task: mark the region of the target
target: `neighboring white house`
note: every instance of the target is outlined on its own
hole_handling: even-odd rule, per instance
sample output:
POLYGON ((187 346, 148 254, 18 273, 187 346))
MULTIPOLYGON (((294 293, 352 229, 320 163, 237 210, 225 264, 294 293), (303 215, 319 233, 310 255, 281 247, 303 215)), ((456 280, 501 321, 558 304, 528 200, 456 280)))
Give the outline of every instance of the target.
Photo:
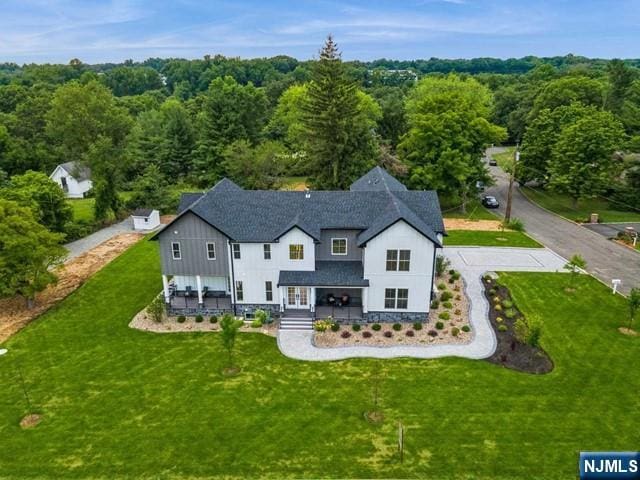
POLYGON ((61 164, 57 166, 49 177, 58 184, 63 190, 68 198, 84 198, 85 194, 92 188, 92 182, 90 179, 91 173, 89 168, 72 161, 61 164))
POLYGON ((213 315, 228 312, 245 315, 259 308, 284 317, 324 318, 330 316, 339 322, 370 322, 389 321, 420 322, 428 320, 434 281, 436 252, 442 245, 444 227, 437 195, 432 191, 411 191, 381 168, 377 167, 351 185, 350 191, 323 191, 305 192, 244 190, 226 178, 205 194, 183 194, 176 219, 153 237, 159 241, 165 299, 171 313, 213 315))
POLYGON ((148 209, 137 209, 131 215, 133 223, 134 230, 152 230, 156 228, 160 225, 160 218, 158 210, 148 209))

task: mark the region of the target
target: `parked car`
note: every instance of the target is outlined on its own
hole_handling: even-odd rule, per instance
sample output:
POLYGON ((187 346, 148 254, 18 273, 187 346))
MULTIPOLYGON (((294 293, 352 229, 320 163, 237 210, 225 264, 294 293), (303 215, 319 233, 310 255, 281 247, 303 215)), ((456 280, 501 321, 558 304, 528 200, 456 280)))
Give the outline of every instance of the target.
POLYGON ((483 206, 490 209, 499 207, 499 203, 495 197, 486 195, 482 197, 482 201, 481 202, 483 206))
POLYGON ((489 161, 489 165, 492 166, 496 166, 498 165, 497 161, 493 158, 490 158, 489 161))

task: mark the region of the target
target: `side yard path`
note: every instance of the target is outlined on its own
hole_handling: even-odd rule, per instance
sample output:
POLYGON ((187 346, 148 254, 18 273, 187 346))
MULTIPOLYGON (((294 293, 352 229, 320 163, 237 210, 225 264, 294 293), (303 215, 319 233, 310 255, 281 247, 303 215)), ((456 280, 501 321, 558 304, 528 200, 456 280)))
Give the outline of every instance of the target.
POLYGON ((481 278, 485 272, 494 271, 562 272, 566 260, 547 248, 463 247, 444 247, 444 254, 451 261, 452 267, 461 273, 466 285, 466 293, 470 302, 470 321, 474 334, 473 340, 469 344, 455 345, 442 345, 375 347, 366 346, 330 348, 319 348, 312 344, 314 331, 302 331, 282 330, 278 331, 278 346, 284 355, 294 359, 310 361, 328 361, 359 357, 382 358, 410 357, 429 359, 450 356, 478 359, 489 357, 494 353, 496 346, 496 338, 488 318, 488 304, 483 294, 481 278))
POLYGON ((111 225, 95 232, 85 237, 64 245, 69 252, 65 262, 68 262, 85 253, 93 249, 104 242, 122 234, 133 233, 133 227, 129 216, 125 220, 111 225))

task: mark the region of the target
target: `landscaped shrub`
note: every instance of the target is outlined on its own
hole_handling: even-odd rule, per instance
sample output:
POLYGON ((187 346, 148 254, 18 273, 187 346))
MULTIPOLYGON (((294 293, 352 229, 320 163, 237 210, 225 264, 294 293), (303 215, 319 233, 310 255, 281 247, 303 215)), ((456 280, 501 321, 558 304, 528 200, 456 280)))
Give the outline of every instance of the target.
POLYGON ((147 308, 147 312, 152 319, 157 323, 161 322, 164 316, 165 312, 165 304, 164 300, 161 296, 157 296, 149 305, 147 308))
POLYGON ((432 337, 436 337, 438 336, 438 332, 437 331, 432 329, 433 330, 429 330, 427 334, 432 337))
POLYGON ((461 276, 459 272, 457 272, 457 271, 453 273, 451 277, 452 278, 456 281, 460 279, 461 276))
POLYGON ((505 310, 504 314, 507 318, 512 319, 516 316, 516 311, 512 308, 508 308, 510 309, 505 310))
POLYGON ((442 320, 449 320, 450 318, 450 314, 447 312, 442 312, 437 316, 442 320))
POLYGON ((452 277, 451 276, 448 280, 449 285, 450 284, 453 284, 455 281, 456 280, 452 277))
POLYGON ((502 317, 497 317, 496 320, 497 323, 501 323, 505 321, 504 320, 502 317))
POLYGON ((394 323, 392 327, 394 331, 400 331, 402 329, 402 325, 399 323, 394 323))
POLYGON ((497 296, 494 296, 492 300, 493 300, 494 303, 501 303, 502 300, 501 297, 497 296))
POLYGON ((462 325, 462 331, 467 332, 469 332, 470 331, 470 327, 468 325, 464 325, 463 327, 462 325))
POLYGON ((459 292, 461 290, 460 285, 455 285, 453 289, 455 292, 459 292))
POLYGON ((180 323, 184 323, 186 321, 186 317, 183 315, 181 315, 177 317, 177 322, 180 323))
POLYGON ((393 335, 394 334, 390 331, 385 331, 383 335, 387 338, 391 338, 393 335))
POLYGON ((455 296, 455 300, 460 301, 462 297, 461 298, 461 294, 460 296, 459 294, 455 296))
POLYGON ((268 317, 268 313, 261 309, 257 309, 254 314, 254 316, 255 320, 259 320, 260 324, 262 325, 266 323, 267 323, 268 317))
POLYGON ((515 335, 519 342, 528 344, 534 347, 539 346, 539 342, 542 334, 542 322, 538 320, 530 321, 520 318, 514 324, 515 335))
POLYGON ((414 322, 413 325, 414 330, 421 330, 423 327, 422 323, 418 322, 414 322))
POLYGON ((351 333, 349 331, 345 330, 341 333, 341 337, 345 339, 351 337, 351 333))
POLYGON ((330 327, 333 332, 336 332, 340 330, 340 325, 336 323, 332 323, 331 327, 330 327))
POLYGON ((364 331, 362 334, 363 338, 368 338, 372 337, 372 333, 369 331, 364 331))
POLYGON ((504 332, 508 330, 508 329, 507 325, 503 324, 499 324, 501 325, 498 325, 498 329, 500 332, 504 332))
POLYGON ((252 329, 253 328, 259 328, 263 326, 263 322, 258 318, 254 318, 250 325, 252 329))
POLYGON ((195 316, 195 319, 196 323, 200 323, 203 322, 204 318, 202 315, 199 314, 195 316))
POLYGON ((361 330, 361 325, 359 324, 353 324, 352 327, 353 331, 357 332, 361 330))
POLYGON ((406 336, 410 337, 414 337, 415 333, 413 330, 407 330, 405 333, 406 336))
POLYGON ((491 275, 489 274, 485 274, 483 277, 486 282, 487 280, 487 283, 491 283, 492 279, 491 275))
POLYGON ((437 285, 437 289, 440 290, 446 290, 446 284, 442 282, 441 282, 437 285))
POLYGON ((453 294, 452 293, 448 291, 445 291, 441 293, 440 300, 444 302, 445 301, 447 301, 453 298, 453 294))
POLYGON ((449 301, 447 301, 442 303, 443 307, 447 309, 451 309, 453 306, 451 302, 449 301))
POLYGON ((375 323, 370 327, 375 331, 380 331, 382 327, 379 323, 375 323))
POLYGON ((314 322, 313 326, 314 330, 321 332, 323 332, 333 327, 334 323, 329 319, 321 319, 323 320, 318 320, 314 322))
POLYGON ((441 330, 444 328, 444 323, 440 321, 437 321, 435 325, 436 329, 441 330))
POLYGON ((442 255, 437 255, 436 260, 435 269, 437 277, 441 277, 445 272, 450 264, 450 262, 447 258, 442 255))
POLYGON ((456 273, 455 269, 451 269, 448 271, 449 275, 454 275, 456 273))
POLYGON ((218 322, 218 317, 214 315, 209 318, 210 323, 215 324, 218 322))
POLYGON ((502 303, 503 308, 508 309, 513 307, 513 302, 509 300, 504 300, 502 303))
POLYGON ((494 309, 497 311, 502 311, 503 309, 501 305, 500 304, 496 304, 495 306, 494 304, 494 309))
POLYGON ((513 218, 508 222, 504 223, 504 226, 509 229, 515 231, 523 232, 525 229, 524 224, 521 220, 517 218, 513 218))
POLYGON ((451 332, 452 336, 456 337, 458 336, 460 332, 459 328, 455 327, 452 327, 451 332))
POLYGON ((430 306, 432 309, 436 309, 438 308, 440 303, 439 300, 436 299, 432 301, 430 306))

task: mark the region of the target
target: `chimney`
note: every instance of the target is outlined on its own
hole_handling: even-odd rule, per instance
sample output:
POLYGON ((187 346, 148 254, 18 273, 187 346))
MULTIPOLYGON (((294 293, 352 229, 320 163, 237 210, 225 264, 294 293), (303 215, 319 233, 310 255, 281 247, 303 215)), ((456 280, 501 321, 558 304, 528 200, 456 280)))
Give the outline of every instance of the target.
POLYGON ((310 197, 310 191, 307 187, 305 190, 305 198, 309 199, 310 197))

